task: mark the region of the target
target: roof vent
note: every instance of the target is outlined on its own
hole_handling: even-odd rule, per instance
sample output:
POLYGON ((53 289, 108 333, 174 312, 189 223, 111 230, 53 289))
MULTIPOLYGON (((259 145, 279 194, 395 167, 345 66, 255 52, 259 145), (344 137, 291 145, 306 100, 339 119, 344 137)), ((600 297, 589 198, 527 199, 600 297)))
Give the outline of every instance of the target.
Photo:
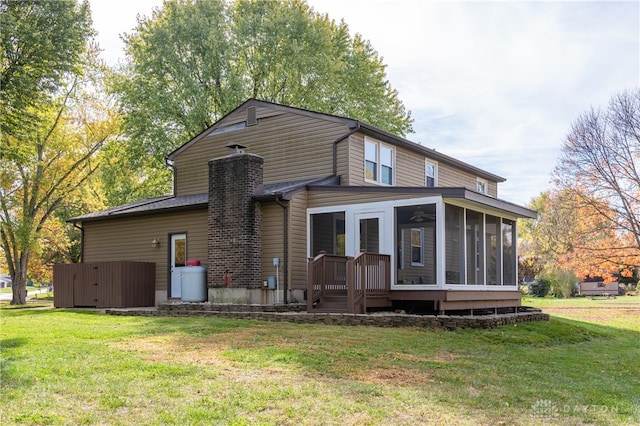
POLYGON ((246 120, 246 125, 247 127, 255 125, 258 125, 256 108, 255 106, 249 106, 246 111, 247 115, 246 120))
POLYGON ((228 155, 233 155, 242 154, 245 152, 246 146, 241 145, 236 143, 232 143, 225 146, 229 149, 228 155))

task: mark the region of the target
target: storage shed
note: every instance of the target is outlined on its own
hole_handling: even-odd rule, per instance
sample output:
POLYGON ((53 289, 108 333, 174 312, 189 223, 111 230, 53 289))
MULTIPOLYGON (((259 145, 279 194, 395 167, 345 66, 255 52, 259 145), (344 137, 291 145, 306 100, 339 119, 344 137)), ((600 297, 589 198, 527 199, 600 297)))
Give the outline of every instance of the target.
POLYGON ((155 263, 147 262, 119 261, 98 262, 54 265, 54 306, 62 308, 71 307, 82 307, 115 308, 154 306, 155 272, 155 263))

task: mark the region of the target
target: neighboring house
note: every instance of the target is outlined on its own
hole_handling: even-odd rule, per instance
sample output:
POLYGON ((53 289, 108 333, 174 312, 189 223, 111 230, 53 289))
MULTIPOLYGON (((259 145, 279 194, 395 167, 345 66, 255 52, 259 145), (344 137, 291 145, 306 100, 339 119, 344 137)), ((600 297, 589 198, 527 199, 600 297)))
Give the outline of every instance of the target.
POLYGON ((70 219, 83 230, 83 262, 128 261, 155 262, 155 305, 181 296, 181 273, 187 259, 199 259, 207 271, 208 301, 242 303, 307 302, 309 310, 362 312, 371 307, 420 307, 437 311, 520 306, 517 271, 516 218, 536 218, 535 211, 498 199, 498 184, 505 179, 438 152, 355 120, 251 99, 166 157, 174 172, 174 194, 136 202, 70 219))
POLYGON ((618 282, 614 282, 606 283, 601 280, 585 280, 579 283, 579 295, 584 296, 617 296, 619 287, 618 282))
POLYGON ((8 288, 12 286, 12 280, 10 275, 2 274, 0 274, 0 288, 8 288))

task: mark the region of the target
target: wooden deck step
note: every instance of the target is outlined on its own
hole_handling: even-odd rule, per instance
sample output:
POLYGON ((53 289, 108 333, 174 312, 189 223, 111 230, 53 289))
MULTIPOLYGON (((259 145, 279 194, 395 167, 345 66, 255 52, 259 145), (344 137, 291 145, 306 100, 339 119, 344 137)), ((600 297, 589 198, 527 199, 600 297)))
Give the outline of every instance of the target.
POLYGON ((326 296, 319 302, 314 305, 312 312, 333 313, 344 313, 348 312, 347 300, 346 296, 337 295, 335 296, 326 296))

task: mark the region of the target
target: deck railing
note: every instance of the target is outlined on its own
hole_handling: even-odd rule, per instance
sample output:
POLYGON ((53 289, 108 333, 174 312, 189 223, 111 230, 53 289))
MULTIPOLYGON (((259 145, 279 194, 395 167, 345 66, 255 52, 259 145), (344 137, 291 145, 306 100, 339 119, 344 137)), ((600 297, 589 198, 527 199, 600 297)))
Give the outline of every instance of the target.
POLYGON ((308 267, 308 274, 307 307, 309 311, 312 308, 313 304, 326 296, 344 294, 347 290, 347 276, 346 265, 349 258, 344 256, 332 255, 322 251, 314 258, 309 258, 308 267))
POLYGON ((362 251, 356 257, 347 261, 348 281, 347 299, 349 308, 354 312, 366 312, 367 306, 367 300, 373 298, 385 297, 389 294, 390 288, 390 256, 382 254, 369 253, 362 251))
POLYGON ((346 294, 348 311, 354 313, 365 313, 367 308, 367 299, 373 298, 386 297, 390 290, 390 255, 369 253, 362 251, 355 258, 344 256, 330 255, 322 252, 314 258, 309 258, 308 275, 307 309, 311 310, 314 304, 326 297, 346 294))

